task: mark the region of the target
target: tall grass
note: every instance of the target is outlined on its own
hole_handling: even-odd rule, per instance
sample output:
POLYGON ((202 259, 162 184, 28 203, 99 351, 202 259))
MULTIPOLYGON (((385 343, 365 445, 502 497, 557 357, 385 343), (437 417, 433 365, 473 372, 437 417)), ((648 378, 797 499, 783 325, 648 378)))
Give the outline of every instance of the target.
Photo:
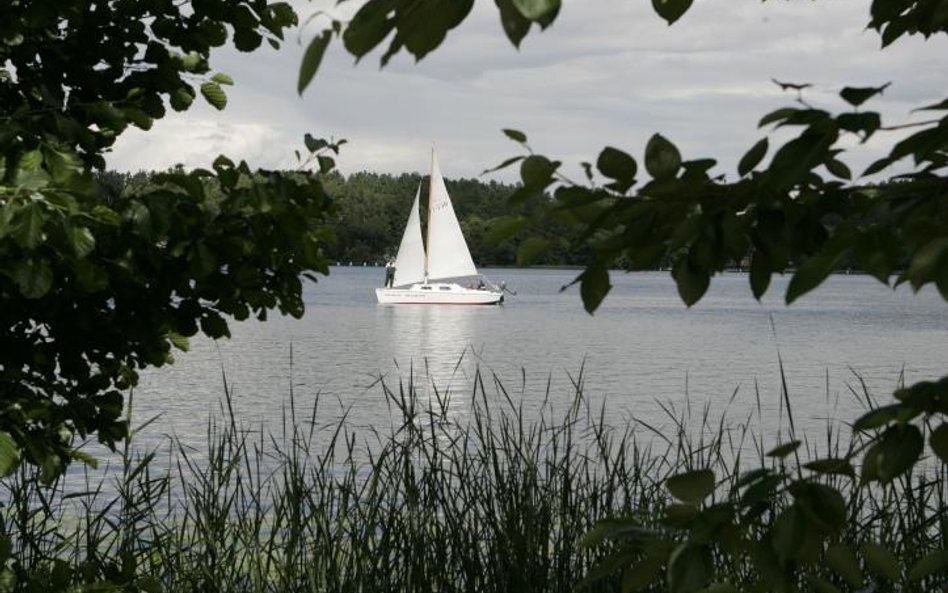
MULTIPOLYGON (((412 375, 380 388, 394 415, 391 431, 355 431, 342 420, 326 433, 319 425, 318 400, 309 410, 298 410, 292 390, 276 433, 238 420, 227 387, 220 414, 208 420, 203 447, 193 448, 176 439, 169 451, 139 451, 127 445, 109 482, 90 471, 47 488, 26 469, 6 482, 0 521, 10 549, 0 589, 46 591, 88 586, 131 590, 189 592, 346 592, 369 591, 432 592, 571 591, 610 550, 580 548, 577 541, 601 518, 633 515, 655 528, 670 501, 662 484, 667 477, 692 468, 714 468, 729 486, 743 470, 765 464, 763 439, 749 430, 749 421, 733 427, 705 407, 697 413, 664 408, 676 430, 670 434, 644 424, 611 425, 604 408, 591 408, 583 392, 581 375, 572 385, 572 404, 560 411, 548 402, 528 418, 521 404, 494 376, 474 375, 469 407, 460 415, 449 391, 423 389, 412 375)), ((907 477, 899 486, 869 493, 851 487, 854 537, 868 533, 900 553, 918 555, 946 545, 945 475, 942 471, 907 477)), ((621 591, 618 576, 589 583, 593 591, 621 591)), ((830 431, 829 447, 851 446, 830 431)))

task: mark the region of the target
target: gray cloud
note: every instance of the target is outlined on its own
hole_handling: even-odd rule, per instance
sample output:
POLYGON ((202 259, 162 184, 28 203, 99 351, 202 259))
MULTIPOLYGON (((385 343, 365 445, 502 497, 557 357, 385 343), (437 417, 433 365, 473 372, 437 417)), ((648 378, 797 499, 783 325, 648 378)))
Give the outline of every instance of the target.
MULTIPOLYGON (((109 161, 116 169, 161 168, 177 163, 206 167, 220 151, 262 167, 289 167, 305 133, 349 138, 338 163, 345 173, 364 170, 395 172, 425 170, 429 148, 436 145, 446 176, 473 177, 519 150, 499 132, 504 126, 524 130, 535 150, 564 160, 574 176, 578 161, 593 160, 605 144, 623 148, 639 158, 649 136, 659 131, 677 143, 687 158, 718 157, 720 172, 732 173, 739 157, 765 132, 755 127, 761 115, 792 103, 797 95, 780 91, 769 79, 813 83, 804 98, 830 111, 847 109, 836 94, 844 85, 873 86, 894 81, 884 96, 868 105, 894 124, 919 118, 910 109, 943 98, 948 87, 943 61, 948 45, 943 37, 929 40, 912 39, 880 52, 877 34, 865 30, 869 8, 860 0, 821 2, 698 1, 683 19, 670 28, 654 14, 647 0, 567 0, 556 24, 546 32, 529 36, 518 52, 504 39, 492 2, 478 2, 471 17, 434 53, 417 65, 409 55, 400 56, 382 71, 374 54, 357 64, 338 47, 331 50, 315 81, 302 99, 295 95, 296 77, 304 43, 319 29, 318 21, 296 34, 282 51, 246 54, 224 51, 211 64, 236 78, 227 109, 219 114, 206 106, 166 118, 146 134, 131 131, 120 139, 109 161)), ((855 171, 882 155, 891 138, 887 136, 860 146, 849 141, 855 171)), ((303 15, 331 4, 297 3, 303 15)), ((514 170, 494 175, 507 181, 515 178, 514 170)))

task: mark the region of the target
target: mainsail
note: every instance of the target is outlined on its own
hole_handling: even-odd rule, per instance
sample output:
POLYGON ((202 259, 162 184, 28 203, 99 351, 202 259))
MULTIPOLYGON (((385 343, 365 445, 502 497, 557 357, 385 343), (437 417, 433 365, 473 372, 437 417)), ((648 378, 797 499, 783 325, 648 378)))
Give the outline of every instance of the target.
POLYGON ((442 177, 436 157, 433 150, 429 190, 427 261, 426 269, 428 280, 474 276, 478 274, 462 232, 442 177))

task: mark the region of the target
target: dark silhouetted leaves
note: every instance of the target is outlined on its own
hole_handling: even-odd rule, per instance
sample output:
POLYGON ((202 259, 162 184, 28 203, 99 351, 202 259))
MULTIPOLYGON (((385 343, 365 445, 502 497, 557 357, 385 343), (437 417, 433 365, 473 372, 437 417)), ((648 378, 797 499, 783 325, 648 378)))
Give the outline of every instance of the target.
POLYGON ((694 593, 706 587, 713 573, 710 554, 706 547, 683 543, 674 550, 669 558, 668 575, 669 589, 671 593, 694 593))
POLYGON ((512 0, 494 0, 498 8, 502 26, 507 37, 514 46, 518 47, 523 39, 529 31, 531 25, 531 21, 525 17, 514 5, 512 0))
POLYGON ((859 587, 863 582, 863 578, 858 559, 853 551, 848 546, 841 544, 836 544, 828 547, 826 551, 826 561, 830 568, 838 574, 852 587, 859 587))
POLYGON ((317 72, 332 36, 332 32, 327 30, 312 39, 305 52, 300 68, 297 86, 297 92, 301 95, 308 86, 317 72))
POLYGON ((881 482, 888 483, 900 475, 910 470, 919 458, 924 446, 923 438, 919 429, 914 424, 902 427, 893 427, 887 430, 879 443, 872 458, 867 454, 864 464, 873 464, 876 474, 881 482))
POLYGON ((767 457, 782 458, 786 457, 798 449, 802 441, 796 440, 791 441, 791 442, 777 446, 766 453, 767 457))
POLYGON ((862 545, 861 550, 869 571, 875 574, 891 581, 898 581, 901 577, 900 565, 897 557, 886 547, 874 542, 868 541, 862 545))
POLYGON ((610 147, 606 147, 601 152, 596 163, 597 169, 605 176, 613 180, 607 187, 623 194, 634 184, 637 167, 636 161, 628 154, 620 150, 610 147))
POLYGON ((845 459, 826 458, 812 461, 804 464, 805 468, 821 474, 835 474, 853 477, 855 476, 855 470, 849 461, 845 459))
POLYGON ((697 503, 703 500, 713 492, 715 484, 715 476, 712 470, 703 469, 684 473, 673 476, 667 479, 665 484, 669 491, 678 499, 684 502, 697 503))
POLYGON ((943 574, 948 573, 948 550, 941 550, 930 554, 922 558, 912 566, 908 574, 909 579, 913 581, 918 581, 935 574, 943 574))
POLYGON ((948 463, 948 423, 943 423, 933 430, 930 439, 930 445, 933 451, 944 463, 948 463))
POLYGON ((769 146, 767 137, 758 141, 741 159, 738 165, 738 174, 743 177, 752 171, 762 160, 766 154, 769 146))
POLYGON ((674 23, 685 14, 690 7, 693 0, 652 0, 653 7, 657 14, 667 21, 669 25, 674 23))
POLYGON ((677 148, 669 141, 659 134, 654 134, 647 143, 645 154, 645 167, 649 174, 657 181, 664 181, 675 177, 681 165, 681 156, 677 148))
POLYGON ((509 138, 521 144, 527 142, 527 136, 522 132, 518 130, 510 129, 503 129, 503 133, 509 138))
POLYGON ((348 52, 359 60, 380 44, 392 31, 395 27, 397 21, 391 15, 396 3, 391 0, 371 0, 363 5, 356 13, 346 28, 342 36, 343 43, 348 52))
POLYGON ((867 100, 872 97, 883 92, 892 83, 887 83, 879 87, 861 87, 857 88, 851 87, 845 87, 839 94, 846 102, 855 107, 859 106, 867 100))
POLYGON ((802 264, 794 274, 788 286, 785 299, 788 305, 798 298, 817 287, 835 270, 837 258, 826 256, 817 256, 809 259, 802 264))
POLYGON ((790 490, 796 502, 804 513, 809 521, 821 530, 829 534, 838 532, 846 523, 846 503, 839 491, 829 486, 822 484, 810 482, 799 482, 791 485, 790 490))
POLYGON ((603 266, 598 266, 594 265, 587 268, 579 277, 580 285, 580 292, 584 307, 587 312, 592 314, 599 306, 612 287, 609 278, 608 270, 603 266))

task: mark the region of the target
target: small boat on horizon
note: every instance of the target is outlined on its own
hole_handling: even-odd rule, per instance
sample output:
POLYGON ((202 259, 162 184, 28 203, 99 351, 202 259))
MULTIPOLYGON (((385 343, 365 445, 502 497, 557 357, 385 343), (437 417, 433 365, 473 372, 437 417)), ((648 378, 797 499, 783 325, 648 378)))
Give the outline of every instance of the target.
POLYGON ((394 263, 394 275, 389 286, 375 289, 379 304, 446 304, 469 305, 500 304, 504 301, 504 287, 494 285, 477 271, 455 213, 440 171, 436 155, 432 152, 428 200, 427 242, 423 241, 419 209, 421 185, 419 185, 394 263))

